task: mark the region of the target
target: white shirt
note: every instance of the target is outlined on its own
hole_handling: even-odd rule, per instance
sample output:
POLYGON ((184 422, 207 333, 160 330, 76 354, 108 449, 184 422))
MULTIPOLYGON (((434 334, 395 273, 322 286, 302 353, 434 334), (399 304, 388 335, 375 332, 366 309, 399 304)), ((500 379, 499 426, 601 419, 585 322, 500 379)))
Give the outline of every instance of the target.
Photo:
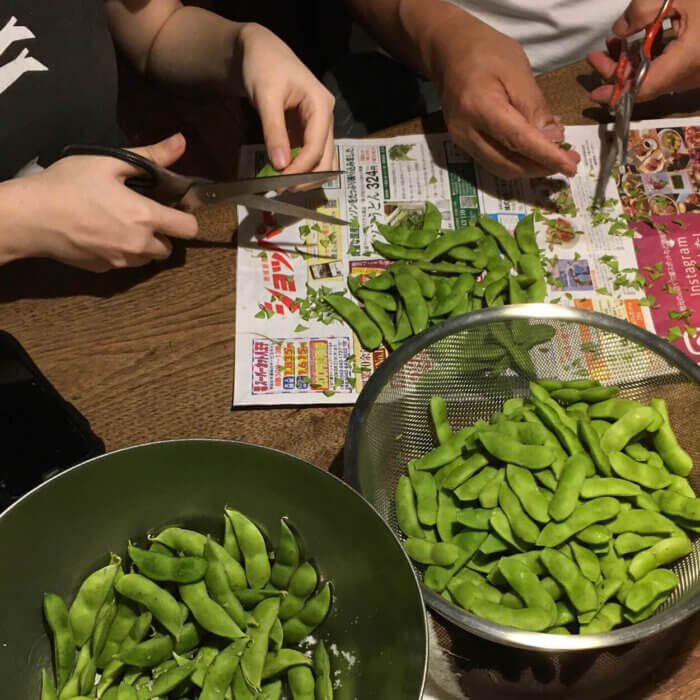
POLYGON ((611 28, 616 19, 622 15, 629 0, 449 0, 454 4, 462 7, 495 29, 517 41, 527 53, 534 73, 543 73, 584 58, 588 51, 605 47, 605 38, 611 34, 611 28))

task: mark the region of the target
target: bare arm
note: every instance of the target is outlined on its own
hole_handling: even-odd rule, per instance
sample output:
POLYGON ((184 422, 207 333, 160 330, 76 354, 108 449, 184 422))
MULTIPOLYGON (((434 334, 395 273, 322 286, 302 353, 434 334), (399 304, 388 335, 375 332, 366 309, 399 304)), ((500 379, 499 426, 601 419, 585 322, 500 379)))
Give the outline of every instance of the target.
POLYGON ((419 72, 430 76, 437 67, 434 63, 436 58, 433 46, 437 43, 449 41, 451 32, 445 30, 454 23, 462 31, 468 31, 470 27, 479 24, 472 15, 444 0, 345 0, 356 18, 387 51, 419 72))
POLYGON ((563 129, 552 113, 535 81, 527 56, 517 42, 457 6, 443 0, 346 0, 356 17, 388 51, 434 81, 438 89, 446 122, 452 138, 488 170, 503 177, 542 176, 557 172, 573 175, 580 156, 572 151, 563 151, 554 142, 563 138, 563 129))
POLYGON ((335 153, 333 145, 333 98, 283 41, 262 26, 252 23, 236 23, 198 7, 183 6, 180 0, 105 0, 112 33, 117 44, 141 71, 161 82, 181 88, 204 88, 225 95, 247 96, 260 114, 269 157, 277 169, 290 168, 289 172, 333 168, 335 153), (296 117, 293 138, 303 150, 290 166, 290 145, 286 118, 290 116, 296 117))
POLYGON ((115 42, 141 72, 172 86, 188 88, 201 87, 229 95, 244 95, 244 90, 241 78, 241 56, 239 37, 243 24, 233 22, 199 7, 184 7, 179 0, 106 0, 110 26, 115 42))

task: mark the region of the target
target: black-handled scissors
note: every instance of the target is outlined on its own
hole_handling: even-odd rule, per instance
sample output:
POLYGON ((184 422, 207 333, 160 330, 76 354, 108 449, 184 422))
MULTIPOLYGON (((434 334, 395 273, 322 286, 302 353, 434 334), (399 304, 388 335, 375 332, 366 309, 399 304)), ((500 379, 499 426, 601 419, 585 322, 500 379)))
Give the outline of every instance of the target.
POLYGON ((345 225, 347 221, 275 198, 266 197, 261 193, 312 183, 320 185, 338 177, 343 171, 312 172, 237 180, 218 183, 199 177, 184 176, 167 169, 144 157, 125 149, 98 145, 70 145, 63 149, 61 156, 84 155, 106 156, 119 159, 142 170, 144 174, 128 178, 125 182, 129 187, 154 200, 166 205, 190 211, 205 205, 232 201, 250 208, 335 224, 345 225))

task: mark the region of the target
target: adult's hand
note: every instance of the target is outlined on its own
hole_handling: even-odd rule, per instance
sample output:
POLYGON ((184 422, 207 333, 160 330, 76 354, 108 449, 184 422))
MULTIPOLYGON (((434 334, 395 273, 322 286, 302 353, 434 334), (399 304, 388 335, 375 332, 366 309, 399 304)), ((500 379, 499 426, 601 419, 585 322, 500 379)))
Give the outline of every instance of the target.
MULTIPOLYGON (((59 160, 40 173, 0 183, 0 209, 3 215, 0 224, 0 248, 6 251, 5 260, 23 257, 47 257, 84 269, 102 273, 108 269, 143 265, 154 259, 166 259, 173 250, 168 237, 191 239, 197 235, 197 221, 193 215, 160 204, 125 187, 125 180, 140 173, 139 169, 114 158, 94 156, 71 156, 59 160)), ((177 134, 161 142, 134 151, 164 166, 169 166, 181 156, 185 148, 185 138, 177 134)))
POLYGON ((562 141, 564 132, 559 118, 554 116, 535 80, 525 52, 515 41, 463 12, 465 18, 463 26, 456 26, 438 42, 434 42, 431 64, 431 76, 439 86, 446 123, 453 138, 483 166, 495 174, 506 178, 543 176, 559 172, 572 176, 581 157, 574 151, 561 149, 556 143, 562 141))
MULTIPOLYGON (((675 0, 669 14, 676 38, 668 44, 660 55, 652 60, 649 71, 637 97, 640 101, 652 99, 667 93, 700 87, 700 6, 696 0, 675 0)), ((634 34, 646 28, 656 17, 661 7, 661 0, 632 0, 623 14, 612 27, 614 37, 608 42, 609 52, 597 51, 591 52, 587 58, 592 67, 606 80, 613 77, 617 63, 611 56, 614 52, 616 41, 634 34)), ((591 91, 591 99, 600 103, 607 103, 612 96, 613 85, 604 85, 591 91)))
POLYGON ((237 36, 241 45, 243 86, 253 105, 260 114, 266 146, 271 163, 277 169, 289 173, 337 169, 337 163, 333 135, 333 111, 335 99, 285 43, 264 27, 251 23, 243 26, 237 36), (301 151, 290 165, 290 133, 301 147, 301 151))

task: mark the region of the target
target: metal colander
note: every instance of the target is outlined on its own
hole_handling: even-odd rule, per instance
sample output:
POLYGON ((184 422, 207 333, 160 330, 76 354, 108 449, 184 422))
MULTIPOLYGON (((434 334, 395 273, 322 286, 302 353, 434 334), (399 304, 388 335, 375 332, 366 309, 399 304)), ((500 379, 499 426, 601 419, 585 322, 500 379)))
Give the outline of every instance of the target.
MULTIPOLYGON (((537 377, 552 377, 565 380, 594 377, 604 384, 622 387, 619 396, 647 402, 655 396, 666 400, 675 435, 697 464, 700 460, 700 431, 698 427, 700 367, 667 342, 631 324, 604 314, 547 304, 491 308, 455 317, 409 339, 383 363, 362 391, 352 415, 345 450, 346 477, 382 515, 401 539, 394 504, 394 490, 410 459, 419 457, 435 445, 429 411, 430 396, 439 395, 446 401, 449 420, 453 430, 492 416, 509 397, 529 395, 526 371, 512 366, 496 376, 483 368, 492 350, 490 331, 498 326, 509 328, 516 338, 531 333, 526 323, 551 326, 553 337, 529 351, 537 377)), ((647 621, 599 635, 552 635, 517 630, 471 615, 422 585, 422 593, 428 606, 461 629, 500 644, 531 650, 559 652, 598 649, 633 643, 672 628, 700 608, 700 539, 695 540, 692 552, 674 567, 681 582, 666 603, 647 621)), ((700 494, 700 469, 696 468, 688 478, 696 492, 700 494)), ((423 568, 415 566, 419 578, 423 568)))

